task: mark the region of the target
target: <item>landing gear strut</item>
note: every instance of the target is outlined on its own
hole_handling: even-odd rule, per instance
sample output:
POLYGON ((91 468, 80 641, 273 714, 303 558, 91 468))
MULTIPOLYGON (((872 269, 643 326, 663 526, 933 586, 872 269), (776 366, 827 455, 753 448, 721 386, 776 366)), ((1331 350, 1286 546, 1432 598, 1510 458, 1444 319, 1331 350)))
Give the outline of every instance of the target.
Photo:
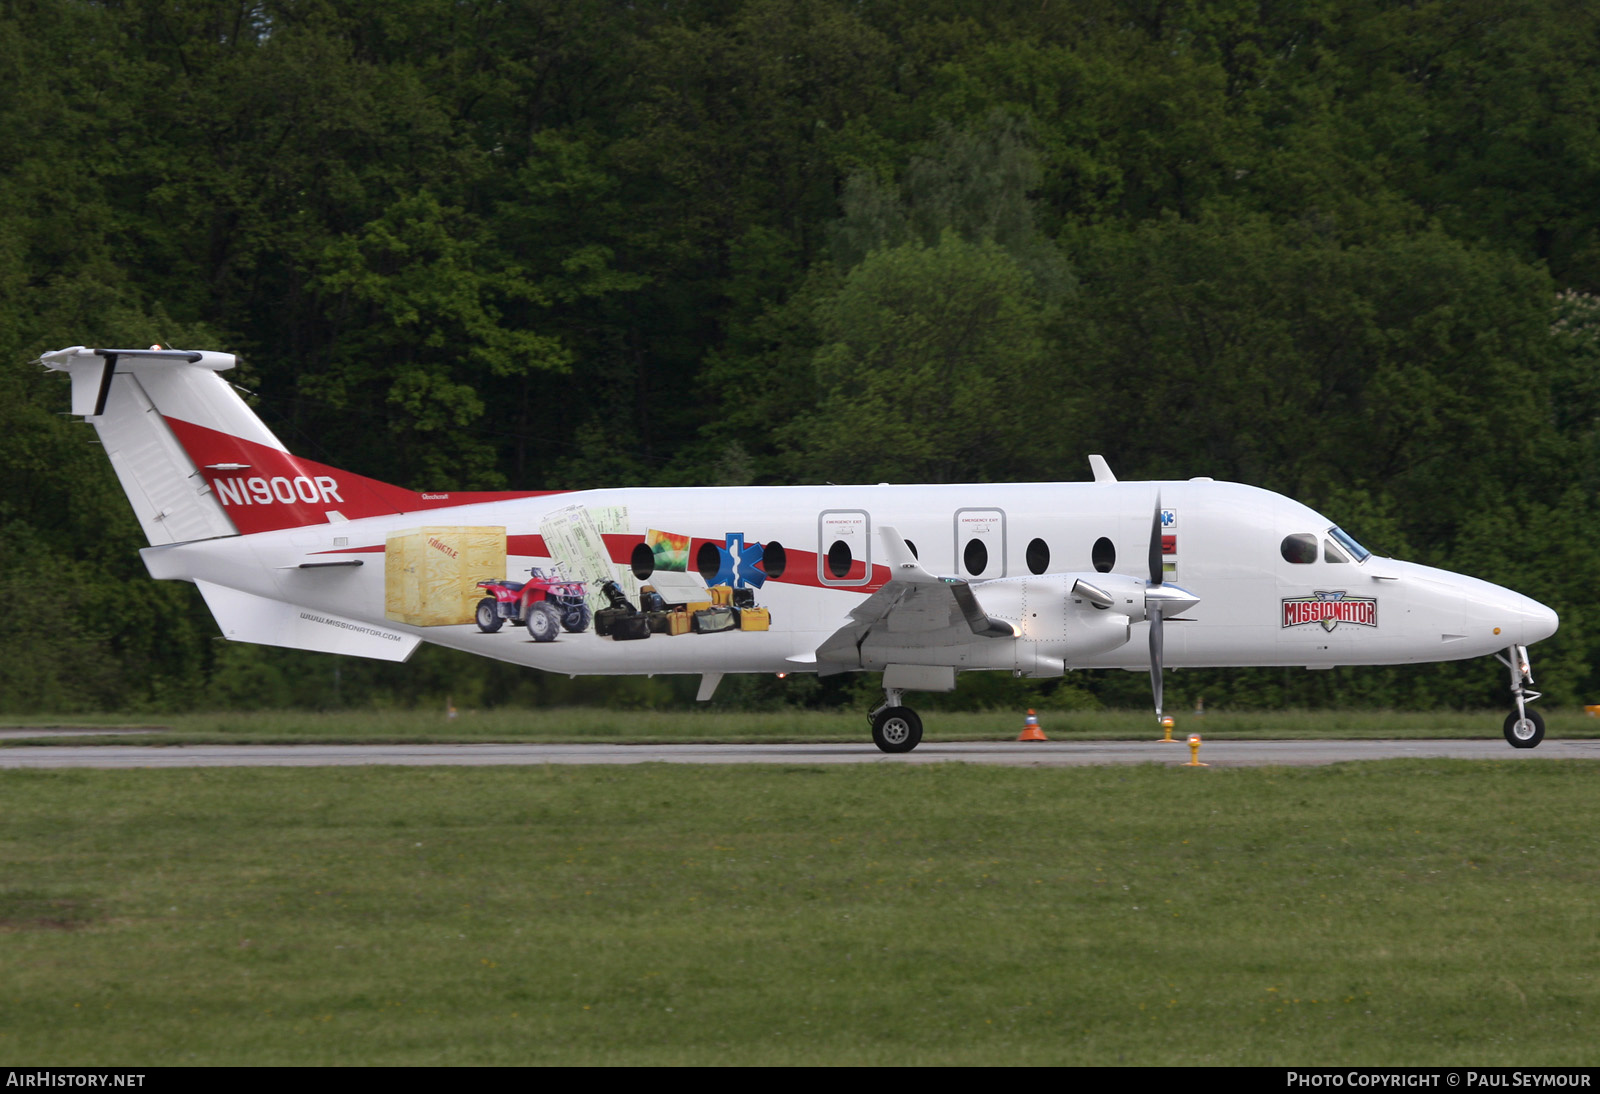
POLYGON ((869 714, 874 744, 885 753, 904 753, 913 750, 921 740, 923 732, 921 719, 913 710, 902 705, 904 692, 898 688, 885 688, 885 702, 869 714))
POLYGON ((1495 655, 1510 671, 1510 688, 1517 707, 1507 718, 1504 724, 1504 737, 1514 748, 1534 748, 1541 742, 1545 733, 1544 721, 1538 712, 1529 708, 1528 704, 1541 697, 1541 693, 1524 686, 1534 683, 1526 646, 1513 645, 1507 648, 1507 655, 1495 655))

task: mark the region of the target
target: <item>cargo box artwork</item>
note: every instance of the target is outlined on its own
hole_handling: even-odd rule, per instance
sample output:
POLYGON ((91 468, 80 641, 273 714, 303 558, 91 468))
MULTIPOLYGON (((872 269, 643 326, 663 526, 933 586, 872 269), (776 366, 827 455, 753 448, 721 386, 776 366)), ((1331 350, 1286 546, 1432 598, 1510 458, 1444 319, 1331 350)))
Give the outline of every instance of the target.
POLYGON ((427 627, 472 625, 485 634, 499 633, 506 624, 524 628, 529 640, 542 643, 590 633, 596 638, 620 643, 664 636, 770 630, 771 612, 755 604, 755 589, 765 582, 761 544, 745 544, 744 532, 726 533, 721 546, 715 540, 702 541, 693 569, 690 565, 691 536, 649 528, 627 564, 615 559, 607 537, 636 542, 640 533, 628 529, 626 507, 568 507, 546 515, 537 534, 518 534, 503 527, 427 526, 392 535, 385 542, 385 614, 392 621, 427 627))
POLYGON ((505 527, 434 527, 424 527, 387 537, 385 547, 385 616, 393 621, 422 627, 473 623, 480 594, 475 591, 478 583, 507 576, 507 536, 505 527))

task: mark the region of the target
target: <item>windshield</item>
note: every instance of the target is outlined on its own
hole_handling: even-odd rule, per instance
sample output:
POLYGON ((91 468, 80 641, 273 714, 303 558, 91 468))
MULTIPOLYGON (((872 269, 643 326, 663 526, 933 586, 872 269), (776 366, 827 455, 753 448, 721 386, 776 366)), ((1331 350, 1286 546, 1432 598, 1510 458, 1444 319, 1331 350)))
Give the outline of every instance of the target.
POLYGON ((1336 526, 1329 529, 1327 535, 1345 548, 1353 557, 1357 563, 1363 562, 1370 556, 1370 552, 1340 528, 1336 526))

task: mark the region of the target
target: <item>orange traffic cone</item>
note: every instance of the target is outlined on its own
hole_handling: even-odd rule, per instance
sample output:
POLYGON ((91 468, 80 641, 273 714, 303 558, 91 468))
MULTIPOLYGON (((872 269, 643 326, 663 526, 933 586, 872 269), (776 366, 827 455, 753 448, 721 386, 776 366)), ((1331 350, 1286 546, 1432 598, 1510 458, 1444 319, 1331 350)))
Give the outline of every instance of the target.
POLYGON ((1017 740, 1020 742, 1031 741, 1043 742, 1048 740, 1040 726, 1034 710, 1030 709, 1025 720, 1023 729, 1017 740))

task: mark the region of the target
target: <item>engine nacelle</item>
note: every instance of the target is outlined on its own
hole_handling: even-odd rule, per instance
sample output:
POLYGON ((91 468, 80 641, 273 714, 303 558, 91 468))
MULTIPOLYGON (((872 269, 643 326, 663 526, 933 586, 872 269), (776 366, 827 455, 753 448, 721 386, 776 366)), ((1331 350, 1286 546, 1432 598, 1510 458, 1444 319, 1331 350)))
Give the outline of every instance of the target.
POLYGON ((1117 575, 1094 574, 1098 578, 1116 578, 1116 582, 1096 583, 1096 589, 1114 597, 1115 607, 1102 607, 1075 587, 1084 574, 1050 574, 1046 575, 998 579, 973 585, 973 590, 986 615, 1011 623, 1019 635, 1013 642, 1014 670, 1030 676, 1053 676, 1098 654, 1118 648, 1129 640, 1134 611, 1140 619, 1144 618, 1143 583, 1117 575))

